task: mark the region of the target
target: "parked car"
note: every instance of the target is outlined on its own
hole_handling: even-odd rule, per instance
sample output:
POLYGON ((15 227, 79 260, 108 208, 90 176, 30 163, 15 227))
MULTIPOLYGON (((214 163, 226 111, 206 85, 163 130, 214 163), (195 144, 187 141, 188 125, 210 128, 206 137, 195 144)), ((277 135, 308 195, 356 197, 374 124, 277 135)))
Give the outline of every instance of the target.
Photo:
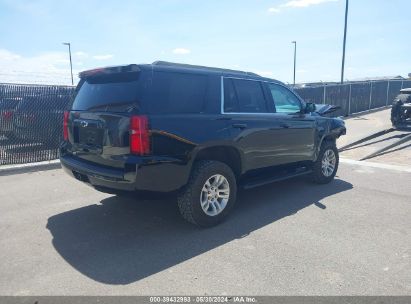
POLYGON ((38 95, 36 96, 29 96, 25 97, 21 100, 16 108, 13 121, 15 137, 21 141, 27 141, 44 144, 54 148, 58 147, 62 136, 62 127, 61 122, 63 118, 64 109, 66 110, 70 101, 70 96, 66 95, 38 95))
POLYGON ((394 127, 399 128, 405 127, 411 124, 411 88, 406 88, 401 90, 400 89, 400 93, 394 100, 391 111, 391 121, 394 127))
POLYGON ((2 98, 4 99, 0 99, 0 135, 6 136, 9 140, 14 139, 14 130, 13 123, 14 113, 16 108, 18 104, 21 100, 21 98, 2 98))
POLYGON ((251 188, 284 179, 307 174, 317 183, 328 183, 335 177, 339 162, 336 139, 347 131, 341 119, 323 117, 315 111, 315 105, 305 102, 281 82, 245 72, 162 62, 156 62, 152 64, 120 66, 81 72, 72 109, 64 114, 64 141, 61 145, 60 156, 62 166, 67 173, 101 191, 111 193, 135 192, 176 194, 180 212, 187 221, 200 226, 212 226, 222 221, 233 207, 238 187, 251 188))

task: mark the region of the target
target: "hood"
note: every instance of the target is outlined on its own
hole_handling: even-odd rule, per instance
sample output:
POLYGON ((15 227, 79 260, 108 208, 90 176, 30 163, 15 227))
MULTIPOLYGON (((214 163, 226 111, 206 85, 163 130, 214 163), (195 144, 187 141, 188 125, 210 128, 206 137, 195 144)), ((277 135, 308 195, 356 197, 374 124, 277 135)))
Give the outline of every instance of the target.
POLYGON ((340 106, 324 104, 316 104, 316 113, 320 114, 318 115, 323 115, 331 113, 336 111, 341 108, 340 106))

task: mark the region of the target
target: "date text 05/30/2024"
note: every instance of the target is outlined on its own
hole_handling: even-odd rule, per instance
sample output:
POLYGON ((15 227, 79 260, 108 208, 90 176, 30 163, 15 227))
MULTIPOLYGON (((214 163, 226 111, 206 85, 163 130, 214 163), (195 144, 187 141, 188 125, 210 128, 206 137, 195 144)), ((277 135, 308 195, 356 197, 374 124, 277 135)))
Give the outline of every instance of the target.
POLYGON ((241 296, 197 296, 193 297, 189 296, 161 296, 155 297, 150 297, 150 303, 255 303, 257 302, 255 297, 241 296))

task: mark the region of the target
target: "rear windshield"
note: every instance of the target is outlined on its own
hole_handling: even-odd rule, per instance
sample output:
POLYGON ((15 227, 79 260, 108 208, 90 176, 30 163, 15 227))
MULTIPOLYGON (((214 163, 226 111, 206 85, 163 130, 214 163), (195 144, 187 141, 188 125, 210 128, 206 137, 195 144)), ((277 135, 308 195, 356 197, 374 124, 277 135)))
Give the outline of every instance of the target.
POLYGON ((204 111, 205 100, 207 92, 208 76, 189 73, 166 72, 158 71, 153 73, 142 72, 122 74, 123 76, 115 75, 82 79, 78 87, 77 92, 72 109, 78 111, 89 111, 136 112, 151 114, 168 114, 201 113, 204 111))
POLYGON ((125 111, 126 108, 139 108, 143 91, 141 85, 140 77, 135 73, 130 73, 131 75, 124 76, 118 75, 107 77, 99 77, 89 78, 81 80, 77 94, 73 103, 72 109, 82 111, 82 110, 91 111, 125 111))

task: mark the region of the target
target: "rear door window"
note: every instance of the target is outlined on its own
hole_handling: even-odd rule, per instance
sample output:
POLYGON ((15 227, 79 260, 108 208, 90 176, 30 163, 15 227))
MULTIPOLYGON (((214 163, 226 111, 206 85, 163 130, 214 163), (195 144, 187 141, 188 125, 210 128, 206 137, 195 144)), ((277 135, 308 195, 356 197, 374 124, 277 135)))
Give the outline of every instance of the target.
POLYGON ((200 113, 204 112, 204 106, 206 91, 207 89, 208 77, 204 75, 185 73, 155 72, 153 80, 153 88, 149 103, 147 104, 149 113, 158 114, 192 113, 200 113))
POLYGON ((263 89, 260 82, 258 81, 239 79, 231 79, 229 78, 224 80, 224 111, 228 113, 232 112, 245 113, 267 113, 267 104, 264 96, 263 89))
POLYGON ((232 79, 227 78, 229 79, 224 79, 224 112, 229 113, 236 112, 240 112, 237 95, 235 90, 234 87, 232 80, 232 79))

